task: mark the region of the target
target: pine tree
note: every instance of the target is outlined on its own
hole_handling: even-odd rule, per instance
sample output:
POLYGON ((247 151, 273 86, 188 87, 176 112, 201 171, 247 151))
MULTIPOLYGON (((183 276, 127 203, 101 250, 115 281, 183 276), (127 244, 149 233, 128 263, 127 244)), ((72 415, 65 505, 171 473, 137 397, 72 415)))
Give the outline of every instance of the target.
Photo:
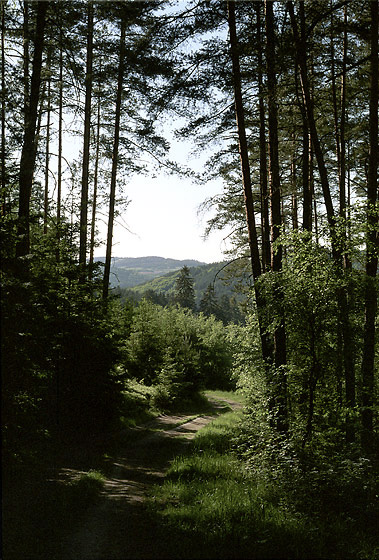
POLYGON ((217 317, 218 313, 218 305, 213 284, 209 284, 207 288, 204 293, 199 305, 199 311, 203 313, 204 315, 209 316, 213 315, 217 317))
POLYGON ((195 310, 195 301, 194 280, 190 275, 190 271, 188 267, 184 266, 181 270, 178 278, 175 285, 175 302, 184 308, 187 308, 191 310, 195 310))

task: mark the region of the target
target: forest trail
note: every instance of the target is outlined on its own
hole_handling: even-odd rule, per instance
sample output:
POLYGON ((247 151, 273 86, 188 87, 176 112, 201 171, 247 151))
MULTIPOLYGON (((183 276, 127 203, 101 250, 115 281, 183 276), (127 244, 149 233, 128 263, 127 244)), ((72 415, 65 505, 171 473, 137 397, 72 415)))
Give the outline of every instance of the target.
MULTIPOLYGON (((90 509, 84 522, 66 540, 63 551, 63 560, 115 560, 159 558, 170 558, 170 550, 174 554, 172 542, 165 542, 158 528, 152 524, 145 509, 144 500, 147 492, 151 486, 164 478, 166 469, 173 458, 182 452, 197 432, 225 410, 225 406, 208 396, 213 408, 213 414, 195 416, 176 415, 159 417, 141 428, 141 436, 136 442, 123 444, 117 457, 112 459, 113 465, 110 475, 106 480, 99 502, 90 509)), ((229 399, 222 399, 233 409, 241 408, 240 404, 229 399)))

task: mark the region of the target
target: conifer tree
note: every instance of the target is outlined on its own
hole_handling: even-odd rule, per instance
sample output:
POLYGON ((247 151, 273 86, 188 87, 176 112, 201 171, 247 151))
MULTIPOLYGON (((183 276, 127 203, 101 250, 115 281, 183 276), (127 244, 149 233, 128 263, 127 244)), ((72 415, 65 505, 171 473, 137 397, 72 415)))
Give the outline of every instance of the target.
POLYGON ((194 281, 190 274, 190 269, 185 265, 181 270, 175 285, 175 302, 185 309, 195 310, 195 300, 194 281))
POLYGON ((207 316, 211 316, 212 315, 217 316, 218 309, 218 305, 213 284, 209 284, 200 301, 199 307, 199 311, 203 313, 207 316))
POLYGON ((34 170, 36 157, 36 132, 38 105, 40 100, 40 92, 42 61, 42 57, 44 42, 46 15, 48 2, 37 2, 37 17, 34 41, 34 53, 32 67, 32 75, 30 89, 30 94, 26 104, 25 127, 20 165, 19 186, 18 235, 17 256, 24 256, 29 253, 30 245, 30 203, 34 170))

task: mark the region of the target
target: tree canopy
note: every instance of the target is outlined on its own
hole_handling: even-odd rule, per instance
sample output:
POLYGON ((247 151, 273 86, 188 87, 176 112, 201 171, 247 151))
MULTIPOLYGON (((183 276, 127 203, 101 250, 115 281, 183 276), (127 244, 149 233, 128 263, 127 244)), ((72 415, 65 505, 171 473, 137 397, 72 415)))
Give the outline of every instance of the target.
POLYGON ((126 383, 132 379, 147 385, 153 406, 170 408, 208 386, 222 388, 237 387, 247 395, 247 416, 237 436, 242 454, 250 468, 254 452, 265 466, 271 459, 282 474, 292 460, 303 474, 316 471, 326 456, 374 461, 378 447, 378 276, 379 238, 378 159, 378 5, 376 0, 243 1, 219 0, 97 2, 90 0, 21 2, 1 1, 1 147, 0 151, 1 257, 2 416, 4 451, 12 464, 30 459, 52 442, 83 440, 116 425, 126 407, 126 383), (203 204, 216 210, 205 232, 228 228, 231 247, 220 266, 240 289, 238 310, 231 298, 217 297, 212 279, 207 281, 196 310, 194 279, 186 265, 176 278, 174 299, 150 291, 142 300, 132 302, 109 288, 114 222, 130 211, 127 185, 132 175, 153 173, 156 169, 192 177, 195 184, 217 178, 221 192, 203 204), (191 140, 194 154, 208 155, 204 170, 184 169, 170 159, 165 129, 168 122, 177 137, 191 140), (99 223, 106 217, 107 249, 104 263, 95 260, 99 223))

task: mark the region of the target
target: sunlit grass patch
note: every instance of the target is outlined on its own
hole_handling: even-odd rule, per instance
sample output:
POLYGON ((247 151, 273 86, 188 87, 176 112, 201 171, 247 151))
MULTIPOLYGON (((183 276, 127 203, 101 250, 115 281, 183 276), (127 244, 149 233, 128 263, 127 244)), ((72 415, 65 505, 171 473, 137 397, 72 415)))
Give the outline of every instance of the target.
POLYGON ((223 456, 217 453, 213 453, 208 450, 203 453, 192 455, 188 457, 180 457, 175 459, 169 471, 167 481, 198 482, 223 478, 225 480, 243 480, 243 474, 239 463, 227 456, 223 456))
POLYGON ((85 503, 93 501, 97 499, 104 487, 105 481, 105 476, 100 472, 96 470, 90 470, 82 474, 77 478, 72 481, 69 486, 70 486, 71 493, 76 499, 85 503))
POLYGON ((217 399, 221 401, 225 400, 226 399, 232 399, 232 400, 241 404, 245 404, 245 398, 243 394, 237 391, 237 392, 232 391, 212 390, 207 390, 203 392, 207 396, 209 396, 217 399))
MULTIPOLYGON (((209 558, 228 557, 232 550, 242 555, 232 557, 267 558, 278 558, 282 557, 307 558, 307 550, 313 538, 307 520, 298 515, 280 500, 277 490, 256 477, 232 452, 231 447, 233 430, 242 412, 224 414, 198 432, 192 445, 192 452, 173 461, 163 484, 154 488, 150 501, 151 507, 155 514, 177 531, 189 536, 197 543, 201 542, 209 551, 209 558)), ((312 554, 317 551, 317 544, 312 544, 312 554)))
POLYGON ((242 413, 238 411, 239 412, 228 412, 217 418, 197 433, 193 443, 194 453, 203 451, 207 449, 222 453, 230 449, 232 433, 233 428, 239 420, 242 413))

